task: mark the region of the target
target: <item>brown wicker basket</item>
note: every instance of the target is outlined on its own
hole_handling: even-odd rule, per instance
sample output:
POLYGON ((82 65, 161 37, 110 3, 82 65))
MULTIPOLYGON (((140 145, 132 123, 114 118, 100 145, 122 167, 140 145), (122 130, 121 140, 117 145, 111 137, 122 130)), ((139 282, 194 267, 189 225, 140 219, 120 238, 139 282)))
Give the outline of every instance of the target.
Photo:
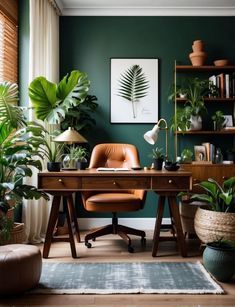
POLYGON ((199 205, 196 203, 190 203, 192 204, 185 202, 180 202, 179 207, 179 209, 181 220, 183 231, 184 233, 191 234, 196 234, 194 227, 194 219, 197 209, 199 205))
POLYGON ((196 233, 201 241, 205 243, 216 241, 222 239, 235 241, 235 213, 231 213, 217 212, 209 210, 205 208, 199 207, 195 215, 194 224, 196 233))
POLYGON ((14 226, 11 232, 11 237, 7 244, 20 244, 24 242, 25 238, 24 223, 14 223, 14 226))

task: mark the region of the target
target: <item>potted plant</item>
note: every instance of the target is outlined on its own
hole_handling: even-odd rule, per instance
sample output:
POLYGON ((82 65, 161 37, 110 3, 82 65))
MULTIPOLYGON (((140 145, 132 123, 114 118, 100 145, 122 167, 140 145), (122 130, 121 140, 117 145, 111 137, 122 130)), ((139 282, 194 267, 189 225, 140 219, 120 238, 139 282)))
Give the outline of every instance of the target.
POLYGON ((35 130, 32 126, 28 125, 23 116, 23 113, 21 109, 15 105, 18 99, 18 86, 9 82, 2 82, 0 85, 0 213, 1 211, 0 233, 3 233, 3 238, 8 238, 11 225, 6 214, 12 203, 15 206, 20 203, 21 203, 23 198, 28 199, 38 199, 42 197, 49 200, 48 195, 41 191, 38 191, 36 187, 24 183, 23 178, 32 176, 33 171, 32 167, 42 170, 41 161, 33 159, 32 155, 34 155, 36 151, 33 140, 35 130))
POLYGON ((193 152, 190 149, 186 148, 182 150, 181 155, 181 163, 192 163, 193 152))
POLYGON ((50 134, 42 125, 33 123, 34 122, 30 122, 29 121, 28 126, 33 127, 34 131, 34 135, 32 137, 32 141, 35 148, 37 149, 35 153, 36 154, 43 160, 41 161, 48 161, 47 163, 47 167, 48 171, 56 171, 54 172, 60 171, 61 167, 61 161, 64 148, 64 144, 53 142, 53 138, 58 134, 58 131, 55 131, 54 134, 50 134))
POLYGON ((154 169, 159 170, 163 169, 162 168, 163 163, 165 156, 163 153, 163 149, 158 147, 154 148, 156 149, 152 149, 152 153, 149 156, 154 160, 153 164, 154 162, 154 169))
POLYGON ((225 114, 221 111, 220 110, 216 111, 212 116, 213 124, 213 128, 216 132, 216 130, 219 131, 223 128, 225 120, 224 115, 225 114))
POLYGON ((195 216, 194 223, 195 230, 198 236, 202 242, 207 243, 217 241, 222 239, 235 241, 235 177, 231 177, 223 182, 222 187, 215 179, 209 178, 207 181, 203 181, 195 185, 199 186, 205 193, 200 194, 196 193, 191 195, 190 200, 193 201, 200 201, 207 206, 202 206, 198 208, 195 216))
POLYGON ((67 147, 68 154, 65 154, 63 161, 63 168, 66 169, 85 169, 87 164, 87 160, 86 158, 88 154, 87 149, 81 146, 71 145, 73 146, 67 147))
POLYGON ((226 240, 220 239, 222 240, 215 241, 207 244, 205 249, 203 253, 203 264, 208 271, 219 281, 224 282, 228 282, 232 278, 235 273, 235 245, 233 241, 226 240))
POLYGON ((178 108, 177 110, 178 116, 177 114, 175 120, 172 121, 174 130, 179 128, 183 131, 190 130, 201 130, 202 126, 202 116, 207 110, 204 103, 204 97, 209 96, 213 91, 213 96, 215 91, 216 86, 212 85, 209 80, 201 80, 198 78, 189 78, 184 81, 184 92, 186 96, 185 104, 183 109, 178 108), (178 121, 181 125, 181 127, 179 126, 178 121), (190 121, 190 124, 187 122, 190 121))

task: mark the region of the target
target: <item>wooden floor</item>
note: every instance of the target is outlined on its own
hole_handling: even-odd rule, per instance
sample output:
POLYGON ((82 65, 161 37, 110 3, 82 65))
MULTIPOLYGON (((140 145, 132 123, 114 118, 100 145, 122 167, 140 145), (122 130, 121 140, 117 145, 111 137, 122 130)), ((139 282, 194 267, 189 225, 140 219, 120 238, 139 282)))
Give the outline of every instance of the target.
MULTIPOLYGON (((131 307, 138 306, 158 306, 197 307, 226 306, 235 307, 235 279, 230 283, 221 283, 221 285, 226 292, 224 295, 171 295, 153 294, 99 295, 24 295, 6 298, 0 298, 0 306, 12 305, 11 306, 19 305, 30 306, 28 305, 41 306, 125 306, 131 307)), ((111 235, 103 237, 92 243, 93 245, 91 249, 87 249, 83 243, 77 244, 77 248, 78 260, 71 257, 69 243, 53 243, 48 259, 42 259, 46 262, 53 262, 57 261, 64 262, 72 262, 70 261, 85 262, 130 261, 130 262, 139 261, 147 261, 151 262, 162 261, 194 261, 201 260, 201 254, 199 250, 199 243, 195 240, 187 240, 189 255, 186 259, 178 255, 176 243, 171 241, 160 243, 158 255, 156 258, 152 258, 151 253, 152 233, 147 233, 147 243, 145 247, 141 247, 140 239, 133 239, 133 245, 136 252, 132 254, 128 253, 124 242, 117 236, 111 235)), ((42 249, 42 244, 38 246, 42 249)))

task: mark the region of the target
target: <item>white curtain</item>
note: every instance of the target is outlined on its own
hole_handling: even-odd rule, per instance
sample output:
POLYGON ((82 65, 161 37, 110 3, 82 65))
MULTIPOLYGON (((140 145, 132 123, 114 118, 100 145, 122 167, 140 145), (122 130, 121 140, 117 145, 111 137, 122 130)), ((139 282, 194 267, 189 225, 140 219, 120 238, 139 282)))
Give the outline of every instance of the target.
MULTIPOLYGON (((59 13, 55 3, 53 0, 30 0, 30 32, 29 55, 29 83, 36 77, 43 76, 52 82, 58 82, 59 78, 59 13)), ((42 242, 45 236, 48 220, 50 208, 50 204, 43 199, 38 200, 40 201, 25 201, 23 205, 23 222, 25 223, 26 235, 26 241, 32 243, 37 243, 42 242)), ((32 185, 37 186, 37 173, 34 169, 34 173, 32 177, 27 179, 27 183, 32 185)), ((35 120, 33 112, 30 110, 29 119, 31 120, 35 120)))

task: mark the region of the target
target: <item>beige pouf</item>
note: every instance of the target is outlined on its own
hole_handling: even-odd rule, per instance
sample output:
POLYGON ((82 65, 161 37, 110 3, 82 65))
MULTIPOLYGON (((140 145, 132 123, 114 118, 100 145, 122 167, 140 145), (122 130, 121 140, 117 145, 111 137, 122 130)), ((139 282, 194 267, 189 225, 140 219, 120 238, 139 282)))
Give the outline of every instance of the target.
POLYGON ((11 245, 0 246, 0 295, 15 294, 28 290, 34 287, 38 284, 41 275, 42 263, 41 253, 37 246, 21 244, 9 244, 11 245))

